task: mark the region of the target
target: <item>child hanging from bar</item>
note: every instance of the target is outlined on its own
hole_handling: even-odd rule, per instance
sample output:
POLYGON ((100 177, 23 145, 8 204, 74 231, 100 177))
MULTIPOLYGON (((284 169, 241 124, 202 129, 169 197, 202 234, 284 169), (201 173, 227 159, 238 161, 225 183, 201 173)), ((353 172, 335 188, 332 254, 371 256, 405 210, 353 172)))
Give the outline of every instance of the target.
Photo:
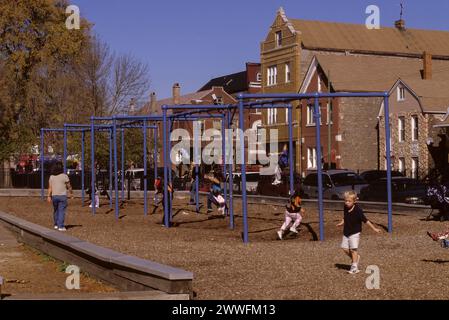
MULTIPOLYGON (((159 175, 155 180, 154 184, 155 190, 155 196, 159 194, 162 194, 162 198, 160 202, 156 205, 158 205, 162 203, 163 212, 162 219, 162 225, 165 225, 165 199, 164 184, 161 177, 159 175)), ((167 192, 168 190, 168 208, 172 208, 172 206, 174 195, 174 190, 172 184, 168 181, 167 188, 168 186, 167 192)), ((169 216, 169 224, 171 227, 172 223, 169 216)))
POLYGON ((280 229, 277 233, 279 240, 282 240, 285 232, 291 224, 293 222, 292 226, 290 227, 289 231, 295 234, 299 234, 297 228, 298 228, 303 218, 301 214, 305 214, 305 210, 301 206, 301 198, 298 191, 295 191, 293 195, 290 198, 289 205, 286 206, 285 219, 283 224, 280 229))

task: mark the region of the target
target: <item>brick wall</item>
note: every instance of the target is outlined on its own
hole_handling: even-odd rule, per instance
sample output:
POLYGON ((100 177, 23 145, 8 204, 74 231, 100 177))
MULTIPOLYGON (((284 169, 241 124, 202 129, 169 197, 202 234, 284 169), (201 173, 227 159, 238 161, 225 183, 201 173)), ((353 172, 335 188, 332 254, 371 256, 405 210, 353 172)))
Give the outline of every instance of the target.
POLYGON ((339 105, 339 130, 342 140, 339 144, 340 156, 340 168, 364 171, 365 170, 376 170, 378 167, 378 143, 377 118, 381 104, 382 98, 341 98, 339 105))

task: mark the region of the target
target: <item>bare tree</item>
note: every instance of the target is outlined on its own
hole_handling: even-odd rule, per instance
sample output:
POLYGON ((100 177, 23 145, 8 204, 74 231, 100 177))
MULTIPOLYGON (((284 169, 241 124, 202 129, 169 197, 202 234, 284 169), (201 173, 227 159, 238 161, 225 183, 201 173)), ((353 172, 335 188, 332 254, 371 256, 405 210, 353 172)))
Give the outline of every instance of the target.
POLYGON ((89 47, 86 47, 84 51, 84 58, 80 68, 80 80, 83 80, 88 92, 88 105, 92 115, 97 116, 102 116, 107 110, 108 80, 113 62, 113 57, 107 44, 99 40, 97 36, 92 36, 89 47))
POLYGON ((126 113, 128 111, 129 103, 132 99, 139 105, 145 102, 145 95, 148 91, 150 84, 148 65, 141 62, 129 54, 127 55, 121 55, 114 59, 109 88, 109 106, 108 110, 110 114, 126 113))

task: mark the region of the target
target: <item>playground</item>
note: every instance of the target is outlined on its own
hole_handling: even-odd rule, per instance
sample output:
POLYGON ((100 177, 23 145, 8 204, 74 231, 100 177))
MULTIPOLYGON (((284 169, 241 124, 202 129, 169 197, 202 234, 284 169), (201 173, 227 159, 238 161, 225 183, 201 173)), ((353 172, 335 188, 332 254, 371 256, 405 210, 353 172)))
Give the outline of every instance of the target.
MULTIPOLYGON (((215 211, 207 216, 204 206, 198 215, 194 206, 187 206, 188 194, 178 193, 173 205, 173 227, 167 228, 162 225, 162 206, 155 208, 150 204, 147 218, 142 213, 143 199, 132 200, 121 208, 119 220, 114 219, 114 210, 104 203, 93 216, 88 205, 82 207, 80 199, 70 200, 66 218, 67 234, 118 251, 194 272, 193 290, 197 299, 448 299, 449 278, 445 277, 449 253, 426 235, 426 231, 441 231, 447 226, 440 222, 424 221, 428 210, 417 210, 393 212, 393 234, 387 232, 387 216, 385 212, 365 210, 367 217, 383 230, 381 234, 376 234, 365 226, 362 234, 360 250, 362 272, 352 275, 347 273, 350 263, 340 248, 342 229, 335 226, 341 220, 343 203, 336 205, 333 210, 324 210, 324 241, 319 241, 319 219, 316 205, 305 205, 306 213, 298 236, 288 235, 281 241, 276 239, 276 232, 282 223, 284 216, 282 206, 269 204, 248 204, 249 243, 242 243, 242 231, 241 200, 235 199, 235 230, 229 229, 229 217, 224 218, 215 211), (380 271, 380 289, 367 290, 365 282, 370 275, 364 272, 369 265, 377 265, 380 271)), ((0 198, 0 210, 48 228, 52 227, 52 207, 35 197, 23 198, 0 198)))

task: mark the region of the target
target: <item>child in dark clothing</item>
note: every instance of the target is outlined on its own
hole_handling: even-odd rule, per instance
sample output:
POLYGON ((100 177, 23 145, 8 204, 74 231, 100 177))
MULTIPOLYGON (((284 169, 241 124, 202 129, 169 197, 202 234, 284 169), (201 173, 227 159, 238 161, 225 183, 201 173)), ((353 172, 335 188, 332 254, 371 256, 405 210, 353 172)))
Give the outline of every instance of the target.
POLYGON ((351 258, 352 262, 349 272, 350 274, 354 274, 360 272, 358 268, 360 260, 360 256, 357 251, 359 246, 360 236, 362 229, 362 222, 366 224, 377 233, 381 233, 381 230, 375 227, 365 216, 362 209, 356 204, 357 198, 357 194, 353 191, 349 191, 344 194, 345 203, 344 212, 344 219, 336 226, 344 226, 343 237, 341 247, 345 253, 347 255, 351 258))
POLYGON ((299 193, 295 192, 290 198, 290 204, 286 206, 285 216, 285 220, 281 228, 277 233, 279 239, 282 240, 284 233, 292 222, 293 220, 293 225, 290 227, 290 231, 296 234, 298 233, 297 229, 301 222, 303 218, 301 214, 305 214, 305 210, 301 206, 301 199, 299 193))
MULTIPOLYGON (((166 223, 165 222, 165 199, 164 184, 160 176, 155 181, 154 186, 156 191, 155 195, 162 194, 162 199, 160 203, 158 204, 162 203, 163 209, 162 224, 166 223)), ((172 208, 172 203, 174 196, 174 190, 171 184, 169 183, 167 184, 168 198, 168 208, 172 208)), ((168 222, 171 223, 171 221, 168 222)))

